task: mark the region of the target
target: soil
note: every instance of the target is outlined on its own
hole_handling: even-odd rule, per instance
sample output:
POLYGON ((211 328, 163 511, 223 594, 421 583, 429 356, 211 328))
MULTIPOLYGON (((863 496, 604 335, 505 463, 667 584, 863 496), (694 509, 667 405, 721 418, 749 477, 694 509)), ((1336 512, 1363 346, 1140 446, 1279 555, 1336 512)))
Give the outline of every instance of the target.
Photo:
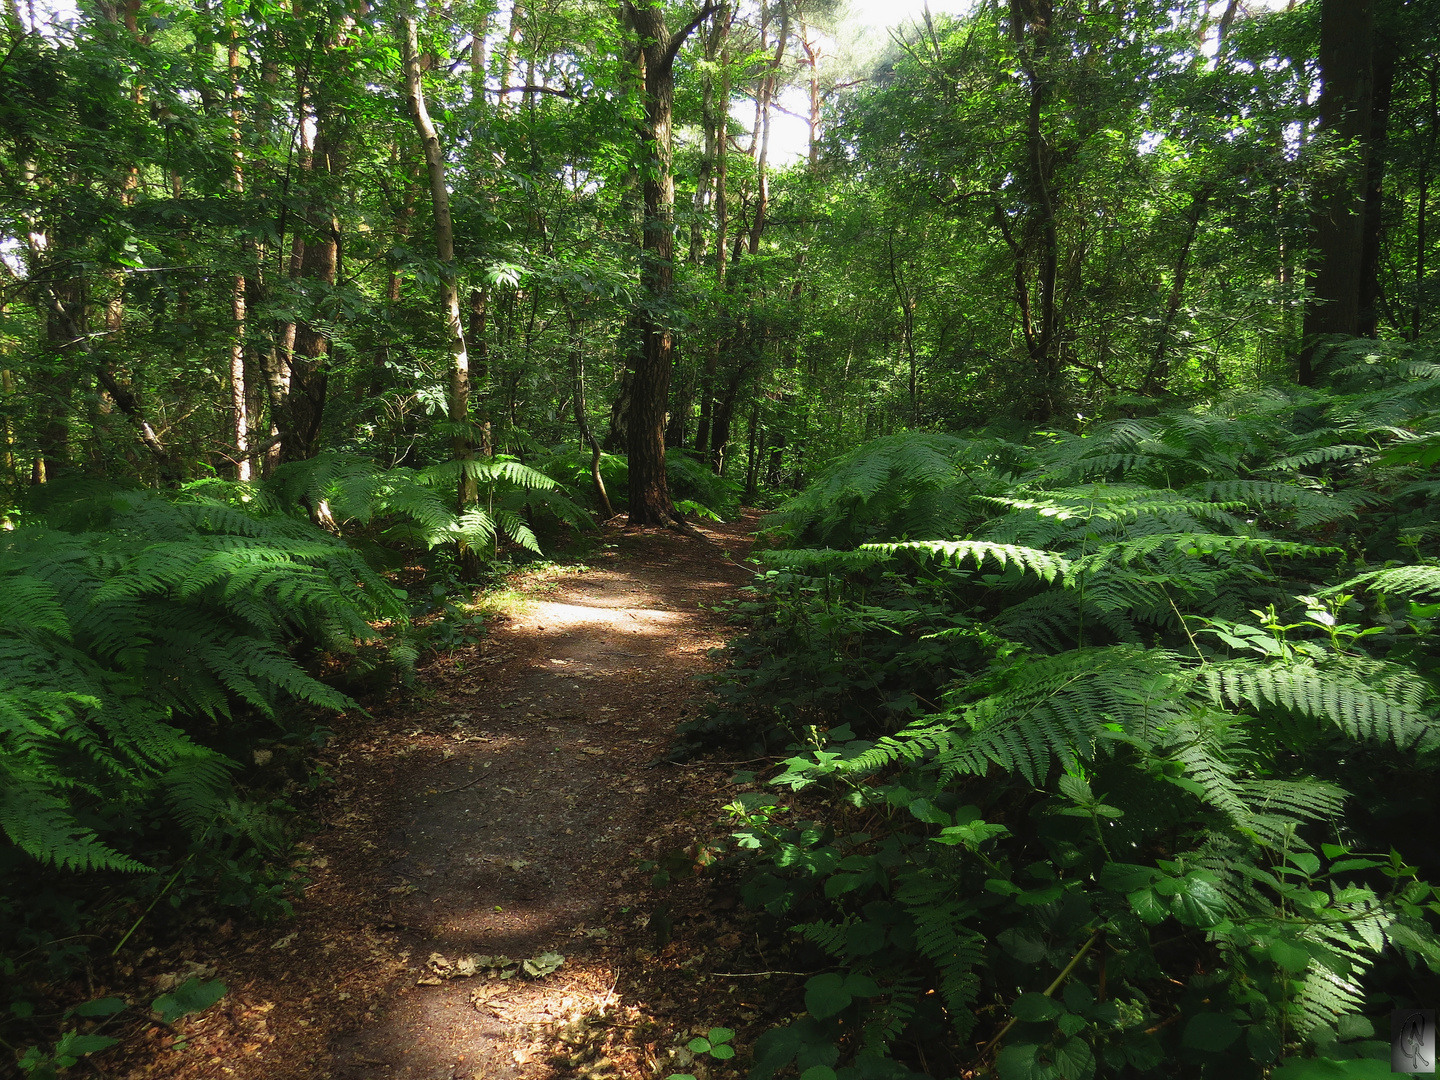
POLYGON ((675 727, 699 709, 698 676, 716 669, 726 626, 714 609, 751 576, 741 563, 755 525, 753 514, 730 524, 703 524, 692 537, 661 530, 606 529, 603 548, 586 565, 522 574, 513 584, 523 598, 478 641, 428 661, 414 691, 346 722, 320 758, 334 785, 318 800, 319 830, 307 840, 302 868, 310 881, 291 921, 267 928, 222 924, 180 951, 142 958, 172 983, 191 971, 222 978, 231 991, 217 1006, 173 1029, 152 1027, 106 1068, 109 1075, 250 1080, 485 1080, 664 1076, 671 1071, 733 1077, 719 1062, 695 1062, 683 1043, 714 1025, 756 1029, 778 1012, 785 977, 771 978, 733 898, 704 877, 658 894, 642 859, 703 869, 736 763, 667 761, 675 727))

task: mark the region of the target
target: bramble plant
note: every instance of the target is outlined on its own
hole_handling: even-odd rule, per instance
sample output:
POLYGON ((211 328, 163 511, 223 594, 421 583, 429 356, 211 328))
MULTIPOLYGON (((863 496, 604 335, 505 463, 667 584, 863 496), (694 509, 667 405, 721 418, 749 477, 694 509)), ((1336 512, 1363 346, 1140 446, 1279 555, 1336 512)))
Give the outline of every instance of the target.
MULTIPOLYGON (((707 1056, 716 1061, 724 1061, 734 1058, 736 1053, 733 1043, 735 1033, 732 1029, 721 1027, 711 1027, 704 1036, 698 1036, 690 1039, 686 1045, 689 1051, 698 1056, 707 1056)), ((676 1073, 668 1075, 665 1080, 697 1080, 693 1074, 676 1073)))

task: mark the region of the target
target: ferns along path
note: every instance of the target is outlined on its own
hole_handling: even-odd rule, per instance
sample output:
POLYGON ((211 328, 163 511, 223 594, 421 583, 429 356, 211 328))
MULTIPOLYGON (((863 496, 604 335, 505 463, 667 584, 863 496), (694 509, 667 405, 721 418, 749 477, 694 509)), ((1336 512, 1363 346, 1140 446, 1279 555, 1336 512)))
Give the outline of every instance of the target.
MULTIPOLYGON (((268 926, 211 920, 171 941, 138 931, 146 947, 125 954, 148 979, 114 978, 113 991, 189 975, 224 982, 229 994, 185 1027, 183 1040, 167 1029, 137 1038, 109 1060, 122 1074, 274 1078, 531 1076, 552 1070, 556 1054, 598 1059, 608 1037, 626 1071, 644 1071, 645 1047, 683 1027, 664 971, 684 958, 657 960, 650 878, 638 864, 690 849, 714 822, 730 772, 720 767, 686 768, 667 761, 677 723, 694 715, 695 677, 716 666, 707 654, 724 642, 714 608, 751 574, 735 564, 749 546, 750 514, 733 525, 711 524, 694 533, 606 531, 604 545, 581 565, 524 574, 485 637, 444 651, 421 665, 412 692, 336 720, 337 734, 309 766, 324 777, 294 866, 309 882, 294 898, 293 917, 268 926), (615 1040, 640 1026, 646 1037, 615 1040)), ((281 769, 284 746, 260 755, 264 770, 281 769)))

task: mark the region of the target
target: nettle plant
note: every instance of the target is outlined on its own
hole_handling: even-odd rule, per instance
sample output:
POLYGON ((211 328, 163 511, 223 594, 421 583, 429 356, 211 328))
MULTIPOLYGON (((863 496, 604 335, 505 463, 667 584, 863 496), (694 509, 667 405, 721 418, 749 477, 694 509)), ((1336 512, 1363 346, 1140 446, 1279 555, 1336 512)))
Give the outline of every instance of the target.
MULTIPOLYGON (((1423 1006, 1440 991, 1440 896, 1430 884, 1437 754, 1435 601, 1440 595, 1428 466, 1392 455, 1434 428, 1434 365, 1350 357, 1347 393, 1277 392, 1224 407, 1100 425, 1083 436, 1039 435, 1022 462, 1009 443, 955 454, 948 497, 908 480, 970 535, 957 541, 895 539, 909 512, 888 494, 874 519, 844 526, 879 538, 850 550, 807 549, 770 552, 747 621, 711 730, 788 731, 794 746, 779 775, 730 806, 750 903, 785 921, 834 969, 808 981, 805 1018, 763 1035, 755 1048, 755 1080, 791 1067, 852 1080, 917 1073, 1032 1078, 1149 1075, 1244 1076, 1371 1075, 1390 1050, 1374 1033, 1392 1006, 1423 1006)), ((824 535, 824 508, 803 505, 784 522, 797 535, 824 535)), ((828 475, 817 486, 854 495, 865 475, 848 485, 828 475)), ((835 469, 862 472, 859 453, 835 469)))

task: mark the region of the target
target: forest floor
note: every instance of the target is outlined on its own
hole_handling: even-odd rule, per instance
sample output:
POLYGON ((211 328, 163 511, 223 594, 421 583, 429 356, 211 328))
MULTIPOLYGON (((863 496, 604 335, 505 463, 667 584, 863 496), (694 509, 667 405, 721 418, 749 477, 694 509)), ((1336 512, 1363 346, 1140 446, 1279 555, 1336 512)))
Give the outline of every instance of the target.
MULTIPOLYGON (((732 523, 701 525, 698 536, 611 527, 587 563, 522 573, 513 580, 514 597, 481 640, 428 660, 411 691, 342 723, 320 759, 332 782, 312 808, 319 829, 302 845, 307 886, 291 920, 272 927, 219 926, 148 963, 223 979, 231 990, 220 1004, 174 1031, 155 1027, 108 1075, 247 1080, 453 1080, 647 1078, 708 1071, 683 1048, 686 1039, 715 1025, 758 1031, 777 1014, 791 979, 765 976, 760 942, 730 894, 708 876, 657 892, 640 861, 706 862, 705 844, 734 794, 732 763, 667 761, 675 726, 699 709, 696 677, 719 667, 708 652, 724 643, 724 618, 713 610, 751 576, 741 564, 756 516, 732 523)), ((739 1075, 715 1061, 712 1080, 739 1075)))

